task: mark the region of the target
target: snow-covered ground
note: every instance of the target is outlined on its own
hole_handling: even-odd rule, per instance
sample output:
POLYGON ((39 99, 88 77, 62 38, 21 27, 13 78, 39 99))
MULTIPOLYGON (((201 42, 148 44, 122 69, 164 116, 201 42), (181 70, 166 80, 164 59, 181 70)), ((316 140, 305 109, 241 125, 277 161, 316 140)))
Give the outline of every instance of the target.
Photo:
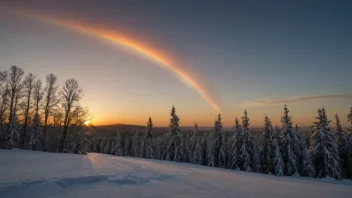
POLYGON ((352 196, 352 181, 337 181, 333 179, 316 179, 281 177, 206 167, 183 163, 177 163, 165 161, 149 160, 127 157, 121 157, 92 153, 85 155, 62 154, 15 150, 0 150, 0 198, 21 197, 32 197, 36 198, 45 197, 57 198, 62 197, 86 198, 115 197, 188 197, 196 198, 201 197, 234 197, 238 198, 247 197, 258 197, 262 198, 287 197, 298 198, 315 197, 320 198, 325 197, 344 198, 352 196))

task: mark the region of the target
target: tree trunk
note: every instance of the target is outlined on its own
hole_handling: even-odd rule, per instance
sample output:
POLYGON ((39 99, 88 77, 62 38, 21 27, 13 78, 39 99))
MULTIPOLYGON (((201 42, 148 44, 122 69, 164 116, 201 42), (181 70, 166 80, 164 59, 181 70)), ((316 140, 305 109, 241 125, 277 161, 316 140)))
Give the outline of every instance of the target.
POLYGON ((12 92, 12 94, 10 100, 10 109, 9 120, 8 131, 7 131, 9 134, 10 127, 13 117, 13 109, 15 97, 15 91, 13 88, 11 92, 12 92))
POLYGON ((63 150, 67 140, 68 122, 69 120, 69 114, 71 106, 69 103, 67 110, 65 114, 64 127, 63 134, 62 138, 60 142, 60 152, 63 152, 63 150))
POLYGON ((27 100, 27 104, 25 112, 24 131, 23 129, 22 140, 21 147, 19 147, 23 149, 25 144, 26 139, 27 127, 28 123, 29 109, 30 105, 31 91, 29 91, 27 100))
POLYGON ((43 151, 46 151, 45 142, 46 144, 47 132, 47 125, 49 114, 49 108, 48 110, 49 106, 50 100, 48 100, 45 108, 44 122, 43 133, 43 143, 42 141, 43 147, 43 151))

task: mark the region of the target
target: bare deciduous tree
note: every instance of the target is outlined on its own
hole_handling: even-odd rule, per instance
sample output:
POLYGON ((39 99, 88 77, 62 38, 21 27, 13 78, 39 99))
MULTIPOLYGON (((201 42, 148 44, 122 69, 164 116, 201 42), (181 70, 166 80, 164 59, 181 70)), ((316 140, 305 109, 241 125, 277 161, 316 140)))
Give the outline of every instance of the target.
POLYGON ((33 95, 33 99, 34 101, 36 114, 39 114, 39 106, 40 102, 43 98, 44 92, 42 90, 42 82, 39 78, 39 81, 38 79, 34 85, 33 95))
POLYGON ((10 100, 9 119, 9 124, 8 131, 9 133, 11 123, 12 123, 14 117, 17 109, 17 104, 19 97, 20 90, 22 89, 22 80, 24 73, 24 71, 20 68, 16 66, 11 66, 8 73, 7 83, 8 85, 8 92, 10 100))
POLYGON ((7 72, 5 71, 0 71, 0 125, 1 127, 5 119, 5 116, 6 106, 8 102, 8 94, 6 81, 7 77, 7 72))
POLYGON ((1 99, 0 100, 1 100, 0 113, 0 126, 2 126, 6 118, 5 113, 8 107, 9 96, 8 91, 4 91, 1 95, 1 99))
POLYGON ((24 105, 25 110, 24 111, 24 120, 23 133, 21 139, 21 143, 20 147, 23 148, 24 148, 24 146, 26 138, 28 125, 29 116, 29 112, 31 107, 32 92, 34 87, 35 78, 37 77, 31 73, 29 73, 26 77, 24 81, 23 85, 25 89, 25 93, 26 101, 24 105))
POLYGON ((63 135, 62 139, 60 143, 60 152, 63 152, 67 139, 68 128, 70 121, 71 112, 75 104, 78 103, 82 96, 82 90, 79 86, 78 81, 72 78, 73 79, 68 79, 65 83, 60 94, 62 98, 62 105, 64 109, 65 113, 64 118, 64 126, 63 135))
POLYGON ((55 74, 50 73, 50 74, 46 76, 45 98, 44 105, 45 105, 44 110, 44 117, 43 140, 43 145, 45 150, 45 144, 47 135, 47 131, 48 119, 49 117, 52 113, 54 107, 59 103, 59 99, 57 96, 57 94, 58 86, 56 85, 57 81, 57 76, 53 75, 55 74))

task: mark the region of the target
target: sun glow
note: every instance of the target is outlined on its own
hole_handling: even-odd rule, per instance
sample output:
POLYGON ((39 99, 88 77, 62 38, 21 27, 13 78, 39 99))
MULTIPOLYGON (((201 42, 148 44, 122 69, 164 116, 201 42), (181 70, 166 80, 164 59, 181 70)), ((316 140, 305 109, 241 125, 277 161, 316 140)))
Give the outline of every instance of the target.
POLYGON ((90 121, 88 120, 83 123, 88 126, 90 123, 90 121))

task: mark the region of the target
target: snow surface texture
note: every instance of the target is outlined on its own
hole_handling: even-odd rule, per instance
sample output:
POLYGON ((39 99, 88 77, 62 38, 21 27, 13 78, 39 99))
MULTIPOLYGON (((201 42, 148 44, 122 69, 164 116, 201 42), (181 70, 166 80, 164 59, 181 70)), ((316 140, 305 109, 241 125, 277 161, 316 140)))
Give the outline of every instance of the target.
POLYGON ((141 159, 129 157, 119 157, 108 155, 92 153, 85 155, 66 154, 16 150, 0 150, 0 198, 27 197, 39 198, 44 197, 58 198, 65 197, 86 198, 127 197, 190 197, 194 198, 217 197, 234 197, 238 198, 251 197, 270 198, 279 197, 296 198, 317 197, 321 198, 326 197, 343 198, 352 196, 352 182, 347 180, 300 178, 282 177, 200 166, 192 164, 165 161, 141 159))

